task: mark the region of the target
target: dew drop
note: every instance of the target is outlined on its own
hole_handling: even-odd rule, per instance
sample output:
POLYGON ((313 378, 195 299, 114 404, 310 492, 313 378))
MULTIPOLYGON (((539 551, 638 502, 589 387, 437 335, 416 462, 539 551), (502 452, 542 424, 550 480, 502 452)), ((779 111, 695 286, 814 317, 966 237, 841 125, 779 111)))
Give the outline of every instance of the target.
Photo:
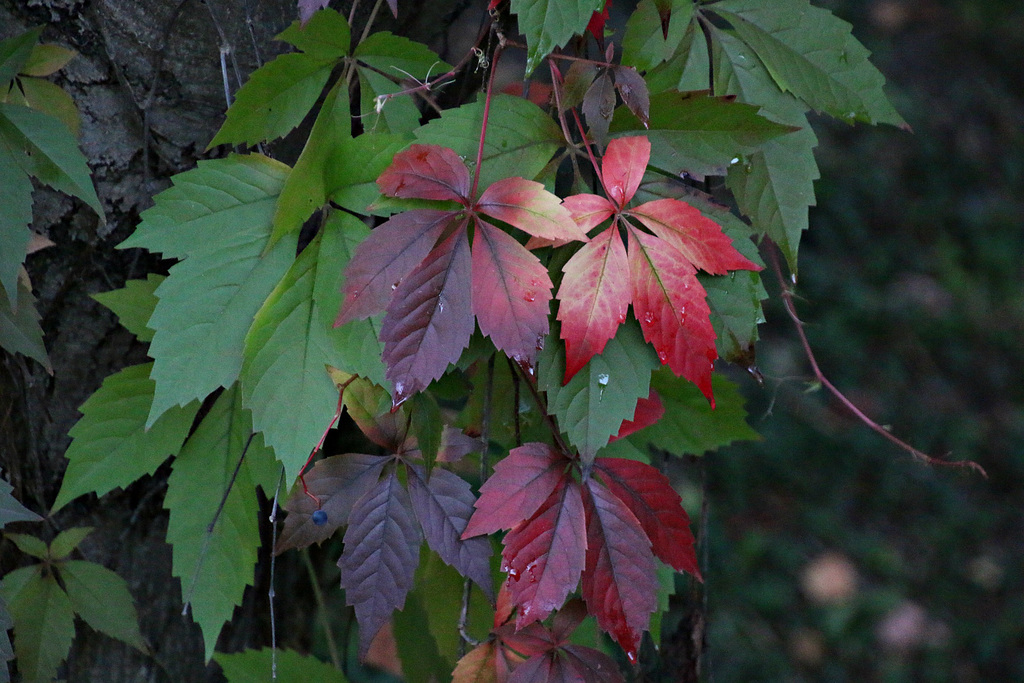
POLYGON ((618 323, 621 324, 625 323, 626 319, 626 315, 624 312, 619 314, 618 319, 618 323))
POLYGON ((439 313, 443 313, 444 309, 444 303, 445 305, 444 298, 440 296, 438 298, 437 309, 439 313))
POLYGON ((653 324, 656 320, 655 315, 650 310, 644 314, 643 318, 643 322, 649 325, 653 324))
POLYGON ((537 351, 541 351, 544 349, 545 339, 543 335, 539 335, 537 338, 536 345, 535 347, 537 351))
POLYGON ((730 162, 731 165, 734 165, 740 162, 740 161, 739 157, 734 157, 730 162))
POLYGON ((523 295, 523 300, 527 302, 534 302, 536 298, 536 293, 532 290, 526 290, 523 295))
POLYGON ((635 650, 630 649, 626 653, 628 659, 629 659, 630 663, 635 665, 637 662, 637 654, 635 650))
POLYGON ((663 364, 667 362, 668 357, 667 353, 663 350, 659 351, 658 350, 658 355, 659 359, 663 364))
POLYGON ((392 291, 396 290, 399 284, 399 282, 396 282, 391 285, 391 289, 392 291))
POLYGON ((609 375, 605 373, 598 374, 597 383, 602 387, 606 387, 609 382, 609 375))
POLYGON ((519 580, 519 573, 516 569, 512 567, 508 567, 507 571, 510 579, 517 581, 519 580))

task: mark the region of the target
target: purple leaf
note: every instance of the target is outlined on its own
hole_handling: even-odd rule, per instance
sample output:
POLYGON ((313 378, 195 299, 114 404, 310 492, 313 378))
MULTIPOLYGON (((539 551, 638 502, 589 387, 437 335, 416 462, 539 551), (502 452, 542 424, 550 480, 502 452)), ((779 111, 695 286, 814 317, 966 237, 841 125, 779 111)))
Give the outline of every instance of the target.
POLYGON ((428 478, 422 466, 410 465, 409 469, 408 485, 413 507, 422 528, 429 547, 462 575, 475 581, 491 600, 495 600, 489 560, 492 553, 490 542, 485 536, 463 540, 461 536, 473 511, 473 504, 476 499, 469 484, 453 473, 439 468, 433 468, 428 478))
POLYGON ((298 6, 300 22, 305 25, 316 11, 326 8, 329 4, 329 0, 298 0, 297 6, 298 6))
POLYGON ((624 66, 615 66, 613 70, 615 86, 627 107, 647 129, 649 125, 650 98, 647 85, 643 78, 638 74, 635 68, 624 66))
POLYGON ((610 75, 607 71, 594 81, 588 90, 583 100, 582 109, 592 137, 603 147, 606 140, 616 101, 614 84, 610 75))
POLYGON ((354 505, 350 516, 351 522, 344 536, 344 550, 338 563, 341 573, 341 586, 346 592, 347 604, 354 607, 360 627, 360 654, 364 656, 371 642, 396 608, 403 608, 406 596, 414 584, 414 574, 419 561, 420 530, 412 510, 409 497, 393 470, 354 505))

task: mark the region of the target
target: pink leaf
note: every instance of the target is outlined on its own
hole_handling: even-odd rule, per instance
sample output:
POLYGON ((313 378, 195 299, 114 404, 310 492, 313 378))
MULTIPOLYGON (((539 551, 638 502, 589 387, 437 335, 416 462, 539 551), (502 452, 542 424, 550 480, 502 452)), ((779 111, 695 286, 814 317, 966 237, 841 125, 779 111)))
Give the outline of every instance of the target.
POLYGON ((547 334, 549 326, 548 318, 552 284, 546 268, 537 257, 506 233, 481 220, 477 224, 472 249, 472 306, 482 333, 491 338, 496 347, 524 366, 534 366, 542 340, 547 334))
POLYGON ((720 275, 736 269, 757 270, 762 269, 744 257, 733 247, 731 241, 718 224, 706 217, 697 209, 682 201, 670 198, 653 201, 631 210, 628 215, 634 216, 659 237, 671 244, 694 266, 709 273, 720 275))
POLYGON ((613 442, 654 424, 664 416, 665 409, 657 393, 651 388, 649 396, 638 401, 632 420, 624 420, 621 425, 617 434, 611 437, 610 442, 613 442))
POLYGON ((373 638, 390 617, 394 609, 403 607, 407 593, 413 587, 415 570, 419 562, 420 531, 412 511, 408 495, 393 471, 353 506, 350 524, 344 536, 344 550, 338 564, 341 571, 341 586, 345 591, 347 604, 354 607, 360 626, 360 653, 365 654, 373 638))
POLYGON ((483 213, 522 230, 531 235, 542 239, 571 241, 575 240, 586 241, 587 237, 574 222, 559 198, 547 191, 541 183, 517 177, 509 177, 495 182, 484 191, 476 205, 477 209, 483 213))
POLYGON ((395 155, 391 165, 378 177, 377 184, 383 194, 394 197, 439 200, 453 200, 466 204, 470 186, 469 173, 462 159, 451 149, 435 145, 413 144, 407 149, 395 155))
POLYGON ((301 486, 297 486, 282 506, 288 513, 274 552, 278 554, 288 549, 305 547, 315 542, 321 543, 349 521, 350 512, 357 501, 376 485, 382 470, 389 457, 359 454, 346 454, 332 456, 316 462, 312 469, 305 474, 305 481, 310 493, 319 498, 321 507, 311 498, 304 493, 301 486), (314 523, 310 516, 319 508, 327 515, 327 522, 320 525, 314 523))
POLYGON ((528 443, 514 449, 495 466, 493 474, 480 489, 480 496, 475 504, 476 510, 463 534, 463 538, 484 534, 491 534, 503 529, 509 529, 533 516, 564 478, 568 461, 563 454, 547 444, 539 443, 528 443))
POLYGON ((711 384, 711 374, 717 354, 714 343, 716 336, 710 321, 710 309, 706 301, 706 292, 695 276, 694 268, 669 243, 635 229, 629 229, 629 260, 633 289, 632 298, 635 315, 640 322, 645 339, 653 345, 662 363, 669 365, 676 375, 684 377, 698 386, 714 407, 714 402, 711 384))
POLYGON ((690 530, 689 519, 682 506, 680 498, 665 475, 650 465, 632 460, 613 458, 598 458, 595 463, 595 469, 600 472, 609 490, 625 504, 636 517, 652 544, 654 553, 663 561, 678 571, 686 571, 699 578, 700 574, 694 547, 694 538, 690 530))
POLYGON ((646 136, 634 136, 614 139, 610 141, 602 161, 602 175, 605 189, 611 202, 622 210, 635 194, 643 178, 650 155, 650 142, 646 136))
POLYGON ((570 592, 576 589, 584 564, 586 546, 585 518, 580 486, 569 477, 556 489, 529 520, 517 526, 504 537, 503 570, 508 572, 508 586, 518 610, 516 628, 520 629, 528 624, 545 618, 555 609, 561 606, 570 592))
POLYGON ((468 344, 475 326, 471 305, 471 264, 468 237, 465 229, 460 228, 432 250, 423 261, 399 286, 382 323, 380 338, 385 344, 383 359, 387 366, 386 378, 394 384, 393 402, 396 406, 442 375, 450 363, 456 361, 468 344))
POLYGON ((583 232, 587 233, 612 216, 615 210, 614 205, 606 198, 591 194, 581 194, 568 197, 563 201, 563 206, 569 211, 572 218, 583 232))
POLYGON ((564 276, 558 294, 559 303, 558 318, 561 323, 560 337, 566 341, 566 371, 564 381, 568 382, 595 354, 601 353, 620 325, 625 320, 630 300, 629 281, 630 274, 627 255, 617 227, 613 225, 581 248, 563 267, 564 276))
POLYGON ((408 468, 408 486, 413 508, 416 513, 428 544, 445 562, 457 570, 461 575, 474 581, 493 602, 494 593, 489 560, 492 553, 489 540, 485 538, 474 538, 463 540, 461 536, 473 511, 473 504, 476 499, 468 483, 452 472, 438 468, 433 469, 428 478, 424 469, 416 464, 408 468))
POLYGON ((590 613, 595 616, 600 627, 612 636, 635 663, 642 632, 648 629, 650 617, 657 607, 657 594, 658 586, 656 568, 650 542, 637 519, 621 500, 591 478, 586 485, 587 548, 586 555, 586 568, 583 575, 582 592, 590 613))
POLYGON ((391 300, 397 287, 413 268, 420 264, 433 247, 455 215, 448 211, 416 210, 401 213, 374 229, 364 241, 359 244, 346 270, 344 288, 345 298, 335 326, 367 317, 384 309, 391 300))

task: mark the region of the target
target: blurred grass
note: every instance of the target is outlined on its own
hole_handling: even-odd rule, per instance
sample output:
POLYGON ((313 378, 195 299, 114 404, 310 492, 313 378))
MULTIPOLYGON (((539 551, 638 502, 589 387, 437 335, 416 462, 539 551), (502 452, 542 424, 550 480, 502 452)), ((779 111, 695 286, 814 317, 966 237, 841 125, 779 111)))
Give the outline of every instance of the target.
POLYGON ((889 81, 890 96, 916 132, 817 122, 822 180, 816 184, 818 204, 801 250, 800 312, 824 373, 871 416, 926 453, 976 461, 988 470, 988 481, 967 470, 926 468, 857 422, 821 391, 806 392, 811 375, 793 331, 779 305, 770 306, 758 363, 768 379, 764 391, 747 381, 752 423, 766 439, 708 457, 710 497, 709 664, 715 683, 738 681, 1024 681, 1024 207, 1024 30, 1024 11, 1019 2, 848 0, 823 3, 849 22, 889 81))

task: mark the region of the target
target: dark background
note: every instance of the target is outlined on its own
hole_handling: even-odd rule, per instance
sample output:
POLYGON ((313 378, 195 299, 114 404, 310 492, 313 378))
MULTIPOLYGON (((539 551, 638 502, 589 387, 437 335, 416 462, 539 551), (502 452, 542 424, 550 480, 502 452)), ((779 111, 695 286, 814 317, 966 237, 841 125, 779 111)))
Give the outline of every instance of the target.
MULTIPOLYGON (((801 254, 798 307, 824 372, 871 416, 926 453, 978 461, 988 472, 925 467, 856 421, 820 390, 815 391, 804 354, 780 305, 769 304, 758 362, 767 379, 764 389, 737 373, 750 399, 751 423, 765 438, 678 466, 680 490, 696 519, 704 475, 708 486, 707 613, 709 644, 703 668, 717 681, 969 681, 1024 680, 1024 381, 1024 265, 1023 207, 1024 15, 1016 1, 852 0, 823 3, 851 23, 889 81, 888 93, 915 133, 815 121, 822 178, 801 254)), ((213 12, 235 50, 243 75, 256 66, 246 7, 263 60, 274 48, 269 38, 293 18, 294 4, 283 0, 153 0, 0 0, 0 38, 46 22, 45 37, 82 53, 58 80, 83 110, 82 147, 90 161, 109 224, 103 227, 74 201, 43 189, 36 193, 36 226, 57 244, 29 258, 55 375, 17 356, 0 359, 0 462, 20 498, 35 510, 45 511, 56 495, 75 410, 110 372, 143 360, 144 352, 88 294, 115 288, 158 265, 112 247, 126 237, 171 174, 192 167, 215 131, 224 107, 213 12)), ((149 658, 80 626, 67 670, 69 681, 205 681, 198 629, 181 619, 178 582, 170 578, 162 501, 166 471, 121 492, 77 502, 36 530, 49 539, 60 529, 89 524, 98 528, 81 546, 84 557, 114 569, 129 581, 153 655, 149 658)), ((290 644, 307 645, 312 618, 306 569, 293 557, 278 564, 279 623, 290 644)), ((268 644, 265 563, 249 596, 219 644, 224 651, 268 644)), ((414 23, 406 33, 434 45, 456 3, 399 3, 414 23)), ((678 641, 692 630, 671 630, 689 611, 688 584, 682 578, 665 633, 678 641)), ((22 561, 9 543, 0 542, 0 573, 22 561)), ((337 599, 336 576, 327 571, 323 588, 337 599)), ((659 680, 677 680, 676 671, 663 667, 659 680)))

